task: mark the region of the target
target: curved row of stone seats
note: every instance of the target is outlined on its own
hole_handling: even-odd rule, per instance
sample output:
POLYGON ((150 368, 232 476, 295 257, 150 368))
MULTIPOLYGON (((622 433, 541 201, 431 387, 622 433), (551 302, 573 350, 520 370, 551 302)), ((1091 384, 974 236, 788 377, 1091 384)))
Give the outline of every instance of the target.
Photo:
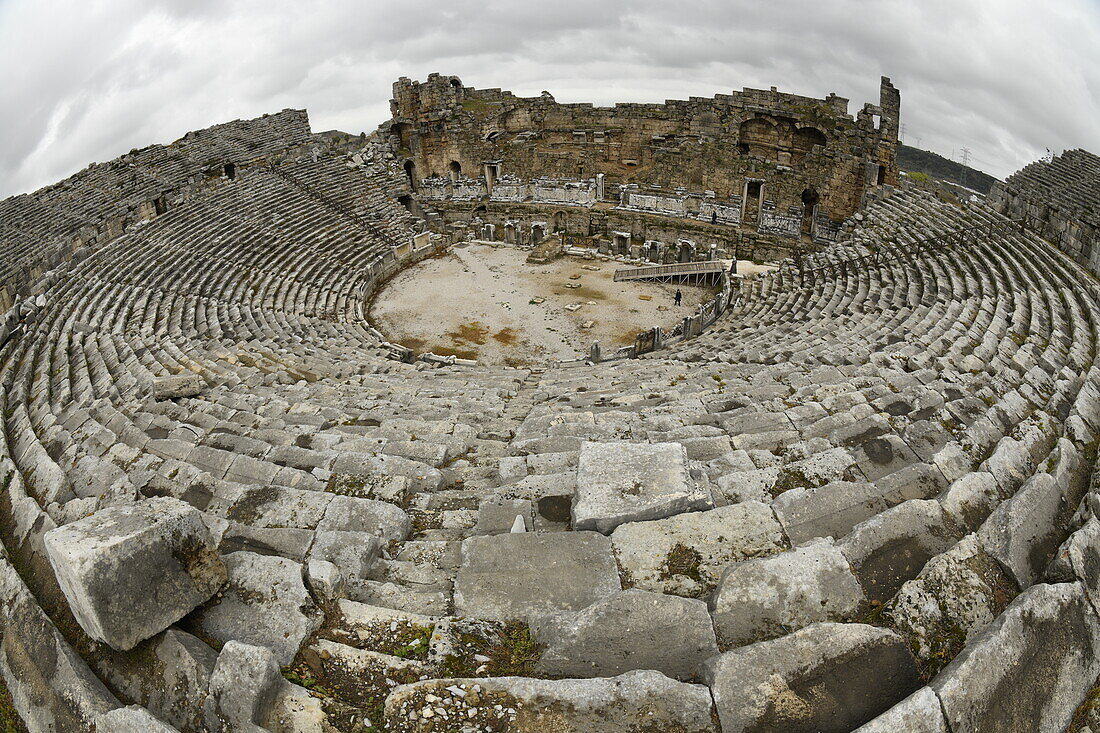
MULTIPOLYGON (((988 533, 1007 544, 1005 525, 1035 508, 1040 495, 1051 508, 1032 520, 1038 529, 1033 535, 1022 531, 1013 550, 1018 558, 1021 545, 1033 553, 1034 572, 1041 570, 1055 543, 1073 526, 1065 516, 1067 506, 1071 514, 1096 454, 1091 442, 1096 419, 1096 388, 1085 382, 1096 350, 1096 285, 1042 243, 1021 235, 985 247, 985 258, 976 261, 996 263, 1009 286, 1000 288, 1001 299, 1009 299, 1019 291, 1031 297, 1011 311, 1001 313, 1002 323, 1015 312, 1015 328, 1011 336, 1001 328, 993 339, 975 340, 982 332, 959 330, 957 338, 970 338, 974 355, 984 348, 983 360, 994 357, 992 373, 1003 372, 1023 380, 1016 385, 1031 399, 1023 399, 1015 388, 1009 391, 1017 405, 1043 404, 1050 413, 1038 412, 1040 419, 1032 433, 1019 430, 1020 412, 1005 412, 994 393, 978 393, 1000 411, 1001 431, 987 421, 975 442, 959 441, 977 461, 988 455, 981 467, 985 476, 996 475, 995 488, 1010 497, 1037 466, 1077 462, 1064 458, 1065 454, 1086 453, 1083 469, 1062 470, 1077 477, 1059 481, 1060 491, 1051 488, 1051 479, 1031 478, 1026 493, 990 523, 988 533), (1044 454, 1059 432, 1054 423, 1070 418, 1072 441, 1061 441, 1058 453, 1044 454), (1093 416, 1090 430, 1078 415, 1081 410, 1093 416), (997 441, 998 433, 1013 426, 1018 431, 997 441), (1034 367, 1042 359, 1042 370, 1034 367)), ((982 487, 985 483, 966 473, 944 494, 958 520, 977 530, 973 520, 983 518, 997 504, 996 492, 982 487)), ((1049 708, 1065 722, 1073 710, 1062 697, 1048 708, 1037 700, 1005 717, 1026 728, 1025 721, 1036 722, 1049 708)), ((1095 669, 1069 683, 1069 695, 1080 698, 1095 676, 1095 669)), ((1036 579, 1021 572, 1013 581, 1025 587, 1036 579)), ((949 635, 957 618, 948 618, 938 630, 949 635)), ((918 342, 910 347, 914 357, 928 347, 918 342)), ((997 717, 980 719, 987 725, 995 725, 997 717)), ((950 605, 950 594, 943 594, 939 602, 950 605)), ((952 729, 965 723, 952 718, 952 729)), ((868 522, 885 520, 886 514, 868 522)), ((1056 644, 1056 653, 1066 652, 1056 644)), ((902 718, 887 718, 893 724, 902 718)), ((931 710, 938 715, 938 704, 931 710)))
MULTIPOLYGON (((298 496, 335 497, 321 491, 328 468, 341 461, 352 472, 380 462, 390 471, 404 468, 413 478, 379 482, 375 489, 399 495, 407 484, 425 480, 436 469, 396 455, 406 449, 394 438, 373 441, 378 457, 341 448, 352 437, 366 448, 363 436, 334 436, 316 451, 293 442, 327 424, 356 420, 362 413, 343 404, 316 421, 325 404, 311 407, 308 386, 322 376, 349 377, 370 369, 393 370, 365 329, 322 321, 353 310, 357 273, 371 258, 370 247, 270 174, 259 174, 255 183, 244 170, 237 183, 175 215, 175 211, 101 250, 73 276, 49 290, 47 304, 24 323, 27 336, 4 353, 4 454, 13 457, 12 481, 27 480, 36 519, 26 517, 35 531, 21 535, 32 545, 23 561, 36 562, 44 582, 35 589, 80 651, 88 655, 90 642, 70 619, 41 551, 41 538, 55 522, 71 523, 92 511, 149 495, 170 495, 179 487, 220 486, 222 504, 205 513, 229 552, 234 543, 271 555, 295 555, 289 527, 275 526, 281 541, 271 541, 249 511, 224 518, 240 502, 225 503, 251 486, 223 480, 221 476, 309 486, 313 491, 298 496), (163 403, 149 402, 148 382, 172 373, 200 373, 205 383, 233 387, 299 383, 306 391, 296 405, 284 404, 286 430, 279 436, 270 417, 261 424, 204 419, 205 409, 182 410, 163 423, 163 403), (240 233, 244 222, 218 207, 255 211, 257 247, 202 248, 202 237, 220 237, 211 227, 221 221, 227 234, 240 233), (205 452, 192 463, 156 453, 161 443, 181 442, 181 434, 205 452), (265 284, 276 296, 256 295, 254 272, 271 272, 265 284), (263 208, 295 218, 265 222, 263 208), (249 330, 222 331, 220 323, 249 323, 249 330), (236 191, 255 208, 247 209, 231 197, 236 191), (283 249, 269 246, 271 233, 286 244, 283 249), (221 459, 231 459, 232 471, 215 468, 221 459), (303 254, 302 242, 318 241, 303 254), (309 286, 333 281, 332 288, 309 286), (266 448, 256 433, 272 441, 266 448)), ((116 655, 103 660, 100 648, 96 673, 126 699, 151 705, 161 718, 188 730, 197 729, 202 700, 144 699, 162 694, 164 682, 152 669, 132 670, 116 655)), ((49 668, 34 680, 27 662, 17 677, 31 686, 13 690, 33 724, 89 730, 94 715, 79 708, 83 701, 50 701, 40 710, 27 700, 49 693, 49 668)), ((171 640, 201 657, 194 672, 208 675, 214 652, 178 629, 171 640)), ((349 495, 323 531, 343 533, 349 507, 377 508, 370 499, 349 495)), ((340 402, 360 403, 370 385, 360 379, 353 395, 340 402)), ((362 511, 351 515, 357 530, 370 528, 362 511)), ((351 488, 363 492, 371 482, 364 478, 351 488)), ((93 714, 119 705, 113 697, 93 714)), ((202 505, 201 493, 181 492, 202 505)), ((43 654, 47 665, 61 654, 43 654)), ((371 581, 390 588, 389 578, 371 581)), ((477 406, 490 405, 482 394, 477 406)))
POLYGON ((372 168, 359 168, 351 165, 342 157, 330 156, 312 163, 305 161, 284 165, 280 168, 310 186, 329 201, 357 215, 366 217, 396 242, 407 236, 407 228, 419 222, 410 212, 386 192, 387 177, 372 168), (364 177, 376 184, 365 191, 362 182, 364 177))
POLYGON ((1069 211, 1095 221, 1094 209, 1098 193, 1096 183, 1100 178, 1100 157, 1081 149, 1066 151, 1050 160, 1029 164, 1006 179, 1005 184, 1010 188, 1023 193, 1029 200, 1069 211))
POLYGON ((136 224, 157 214, 153 201, 161 200, 161 206, 174 207, 208 184, 209 176, 220 176, 224 163, 240 164, 307 144, 311 137, 305 111, 287 110, 279 114, 217 126, 190 135, 170 146, 155 145, 134 151, 111 162, 93 165, 63 181, 30 194, 9 198, 0 205, 0 286, 14 292, 25 286, 36 271, 51 268, 73 243, 102 245, 136 224))
MULTIPOLYGON (((337 719, 352 726, 381 708, 395 731, 457 718, 507 729, 631 727, 645 709, 650 727, 685 730, 727 730, 803 727, 848 730, 875 717, 947 712, 954 730, 1064 720, 1099 672, 1092 661, 1066 662, 1066 648, 1094 648, 1085 559, 1095 518, 1055 553, 1096 502, 1084 496, 1099 430, 1096 290, 1070 265, 1027 236, 1005 236, 968 252, 938 252, 794 289, 773 277, 748 301, 762 325, 742 328, 758 353, 733 351, 717 329, 704 337, 717 346, 705 364, 671 358, 543 371, 423 368, 388 361, 368 332, 353 325, 360 250, 373 242, 272 172, 251 168, 227 185, 105 246, 49 287, 17 338, 0 347, 4 460, 15 485, 4 542, 60 636, 111 690, 103 702, 51 698, 34 720, 66 710, 77 729, 122 702, 141 705, 180 731, 248 724, 275 730, 310 730, 337 719), (155 505, 205 527, 205 546, 229 578, 222 594, 125 652, 90 604, 72 603, 43 548, 55 524, 72 533, 94 532, 96 515, 155 505), (992 694, 959 684, 994 655, 1016 654, 1024 670, 1060 664, 1055 697, 1040 701, 1029 686, 1005 719, 990 717, 992 694), (319 678, 328 695, 294 697, 277 669, 288 664, 319 678), (1028 654, 1035 630, 1019 621, 1044 618, 1062 635, 1047 656, 1028 654), (152 659, 185 659, 172 687, 152 659), (961 569, 975 573, 970 596, 955 592, 961 569), (293 249, 301 237, 313 257, 293 249)), ((866 213, 862 248, 901 222, 923 236, 980 221, 982 210, 956 213, 904 195, 878 203, 866 213)), ((32 694, 51 693, 45 653, 3 673, 26 684, 20 711, 32 694)))

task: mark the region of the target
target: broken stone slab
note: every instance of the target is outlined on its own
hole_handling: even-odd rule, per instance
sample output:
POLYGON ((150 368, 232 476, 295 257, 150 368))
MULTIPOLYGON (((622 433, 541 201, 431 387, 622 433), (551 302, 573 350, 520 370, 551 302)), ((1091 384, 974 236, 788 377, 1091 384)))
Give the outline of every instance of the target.
POLYGON ((938 733, 950 733, 938 697, 930 687, 924 687, 853 732, 856 733, 938 733))
POLYGON ((711 603, 715 629, 722 647, 727 649, 774 638, 817 622, 846 620, 856 615, 865 596, 845 556, 830 538, 822 538, 787 552, 768 557, 731 563, 723 575, 711 603))
POLYGON ((611 539, 625 579, 640 589, 692 597, 702 597, 716 585, 722 572, 730 562, 774 554, 789 547, 782 529, 771 509, 761 502, 750 501, 706 511, 687 513, 659 520, 624 524, 615 529, 611 539))
POLYGON ((582 530, 593 529, 607 535, 619 525, 629 522, 663 518, 684 512, 712 508, 713 500, 705 485, 697 484, 689 472, 685 447, 678 443, 602 443, 586 442, 581 448, 572 511, 574 529, 582 530))
POLYGON ((840 548, 850 564, 868 600, 875 602, 884 602, 894 596, 903 583, 917 576, 928 560, 952 547, 963 536, 961 531, 936 500, 910 500, 889 509, 878 515, 859 524, 841 542, 840 548))
POLYGON ((707 605, 700 601, 634 589, 629 589, 600 600, 580 611, 550 614, 532 622, 531 633, 539 643, 547 646, 536 668, 542 673, 562 677, 607 677, 638 669, 653 669, 676 679, 691 679, 699 674, 702 662, 719 652, 707 605))
POLYGON ((462 542, 462 564, 455 580, 454 601, 456 615, 495 620, 526 620, 544 613, 563 610, 578 610, 620 590, 621 586, 610 540, 596 532, 556 532, 552 533, 516 533, 470 537, 462 542))
POLYGON ((105 508, 79 521, 50 530, 44 537, 45 548, 59 584, 79 625, 93 638, 123 652, 167 628, 209 598, 226 582, 226 568, 219 558, 213 539, 197 510, 181 501, 164 496, 128 505, 105 508))
POLYGON ((177 729, 159 720, 147 710, 137 705, 132 705, 115 709, 96 718, 95 723, 95 733, 177 733, 177 729))
POLYGON ((717 733, 718 729, 712 720, 712 704, 709 691, 704 686, 678 682, 652 670, 630 672, 611 678, 551 680, 511 677, 429 680, 396 687, 385 701, 386 729, 394 731, 418 730, 417 724, 443 717, 440 730, 469 728, 514 733, 525 731, 568 731, 572 733, 643 733, 650 730, 668 733, 717 733))
POLYGON ((1079 583, 1034 586, 1021 593, 982 635, 974 640, 929 684, 939 697, 952 731, 959 733, 995 730, 1018 731, 1064 730, 1100 673, 1100 627, 1079 583))
POLYGON ((723 733, 750 731, 850 731, 874 718, 920 687, 917 670, 905 640, 891 630, 860 624, 817 623, 778 639, 753 644, 720 654, 706 663, 706 677, 712 690, 723 733))
POLYGON ((204 635, 219 641, 237 641, 270 649, 279 665, 289 665, 304 641, 321 625, 322 615, 304 585, 302 565, 286 558, 267 556, 241 551, 224 556, 229 578, 228 586, 219 598, 188 617, 187 622, 204 635))
POLYGON ((167 400, 197 396, 205 389, 206 383, 198 374, 192 373, 154 378, 152 384, 152 392, 155 400, 167 400))

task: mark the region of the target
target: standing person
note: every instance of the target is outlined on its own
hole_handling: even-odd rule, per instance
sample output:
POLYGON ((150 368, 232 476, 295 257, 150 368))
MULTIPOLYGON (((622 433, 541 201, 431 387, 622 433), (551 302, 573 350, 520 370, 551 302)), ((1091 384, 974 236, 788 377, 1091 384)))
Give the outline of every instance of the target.
POLYGON ((674 303, 677 307, 681 305, 683 295, 680 289, 677 289, 674 296, 674 303))

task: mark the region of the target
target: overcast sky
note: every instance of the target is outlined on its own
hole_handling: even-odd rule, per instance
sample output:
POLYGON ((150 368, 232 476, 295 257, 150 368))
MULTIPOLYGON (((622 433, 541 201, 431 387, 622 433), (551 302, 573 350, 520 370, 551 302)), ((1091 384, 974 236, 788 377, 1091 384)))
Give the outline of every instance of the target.
POLYGON ((459 75, 467 86, 500 87, 530 97, 548 89, 561 102, 656 101, 724 93, 744 86, 770 88, 819 97, 834 92, 849 99, 853 115, 864 101, 877 102, 878 76, 889 75, 902 93, 903 141, 949 156, 969 147, 972 164, 1001 178, 1050 149, 1084 147, 1100 154, 1100 0, 770 0, 633 0, 619 3, 602 0, 331 0, 320 2, 277 0, 0 0, 0 196, 29 191, 148 143, 168 143, 189 130, 291 107, 308 108, 313 130, 371 131, 388 117, 392 82, 401 75, 423 80, 430 71, 459 75))

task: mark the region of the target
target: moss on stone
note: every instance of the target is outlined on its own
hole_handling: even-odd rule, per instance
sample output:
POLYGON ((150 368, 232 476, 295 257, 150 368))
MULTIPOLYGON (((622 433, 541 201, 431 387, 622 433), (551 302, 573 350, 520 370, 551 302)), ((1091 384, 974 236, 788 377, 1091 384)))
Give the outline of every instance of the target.
POLYGON ((461 678, 465 677, 536 676, 535 668, 545 648, 534 640, 527 623, 512 621, 505 624, 498 634, 463 633, 459 637, 456 654, 450 654, 441 663, 441 673, 446 677, 461 678), (488 661, 478 661, 475 656, 488 657, 488 661))
POLYGON ((666 559, 660 578, 664 580, 670 580, 676 576, 683 576, 700 583, 703 582, 700 571, 700 565, 702 561, 701 555, 694 549, 677 542, 670 550, 666 559))

